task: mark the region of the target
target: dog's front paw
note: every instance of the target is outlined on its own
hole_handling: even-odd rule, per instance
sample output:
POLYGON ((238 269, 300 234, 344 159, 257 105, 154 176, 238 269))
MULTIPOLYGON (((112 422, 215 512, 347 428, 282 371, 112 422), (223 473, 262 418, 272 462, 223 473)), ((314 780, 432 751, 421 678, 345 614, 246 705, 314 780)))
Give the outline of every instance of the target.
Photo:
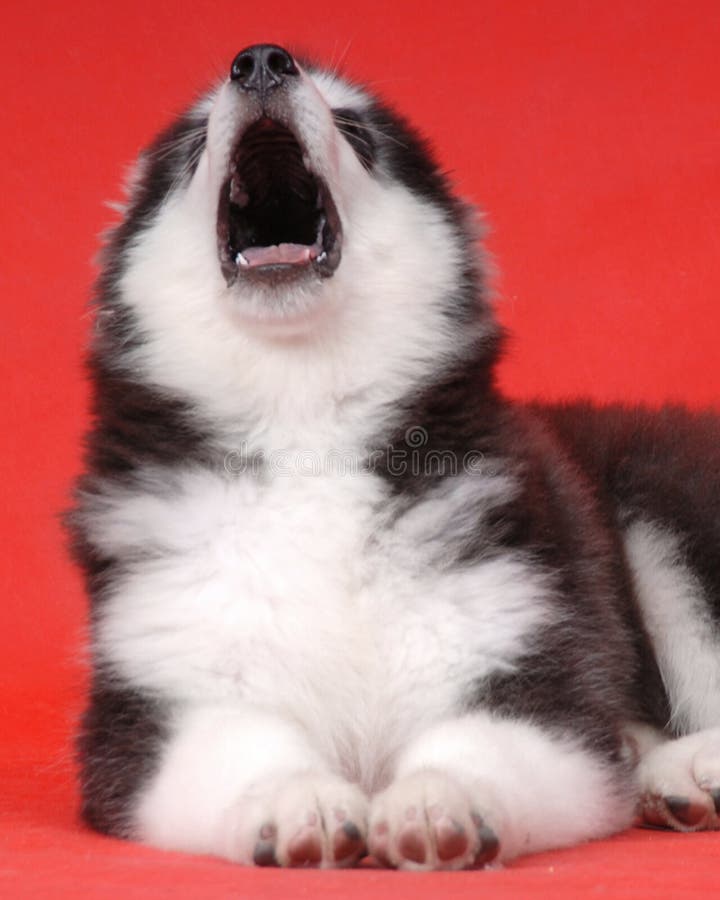
POLYGON ((304 773, 264 780, 252 786, 224 817, 226 856, 246 865, 301 867, 345 867, 353 865, 366 854, 368 801, 359 788, 335 776, 304 773))
POLYGON ((420 869, 456 869, 482 867, 496 858, 500 849, 499 837, 486 802, 479 797, 471 797, 458 781, 441 771, 427 769, 400 778, 373 799, 370 816, 369 851, 378 862, 390 867, 420 869))

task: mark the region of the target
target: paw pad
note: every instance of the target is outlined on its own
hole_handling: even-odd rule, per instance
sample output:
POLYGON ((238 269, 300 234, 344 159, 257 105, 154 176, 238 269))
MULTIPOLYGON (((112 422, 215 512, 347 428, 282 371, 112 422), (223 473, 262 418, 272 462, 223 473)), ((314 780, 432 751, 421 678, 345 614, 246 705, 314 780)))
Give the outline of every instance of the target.
POLYGON ((468 849, 468 837, 465 829, 461 824, 446 816, 435 821, 435 839, 438 856, 440 860, 447 861, 464 856, 468 849))
POLYGON ((686 797, 672 795, 664 797, 664 801, 669 811, 673 817, 683 824, 692 827, 696 826, 705 819, 707 812, 704 806, 692 802, 686 797))
POLYGON ((406 828, 401 832, 398 842, 398 849, 402 857, 407 860, 419 864, 423 864, 426 860, 427 854, 427 850, 424 838, 421 830, 416 828, 406 828))
POLYGON ((343 864, 351 864, 363 855, 365 848, 365 843, 360 829, 352 821, 345 821, 342 825, 335 833, 333 841, 333 857, 336 862, 343 864))
POLYGON ((300 830, 296 836, 289 842, 287 850, 288 864, 293 867, 318 865, 322 859, 322 843, 315 827, 310 826, 300 830))

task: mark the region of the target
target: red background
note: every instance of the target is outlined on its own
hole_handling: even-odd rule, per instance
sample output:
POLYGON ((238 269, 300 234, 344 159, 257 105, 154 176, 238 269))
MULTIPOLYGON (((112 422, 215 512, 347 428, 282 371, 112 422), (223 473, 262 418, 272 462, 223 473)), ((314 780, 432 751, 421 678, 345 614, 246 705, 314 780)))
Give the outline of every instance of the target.
POLYGON ((413 877, 371 872, 325 874, 249 872, 216 861, 185 859, 91 836, 76 825, 69 736, 81 702, 83 601, 79 579, 67 561, 57 518, 79 465, 87 399, 80 366, 97 233, 113 218, 102 200, 116 198, 124 167, 165 120, 227 68, 236 50, 256 41, 271 41, 308 50, 372 85, 429 134, 460 191, 488 210, 489 244, 502 273, 496 280, 500 316, 514 333, 501 381, 512 395, 571 396, 715 405, 720 394, 718 305, 720 276, 720 2, 643 0, 485 0, 481 2, 278 2, 78 2, 62 4, 14 1, 0 12, 2 95, 1 236, 3 439, 2 600, 0 604, 0 880, 7 878, 6 896, 148 895, 168 891, 188 896, 377 892, 448 892, 502 897, 587 892, 635 897, 717 884, 720 838, 637 832, 594 846, 528 859, 504 873, 413 877))

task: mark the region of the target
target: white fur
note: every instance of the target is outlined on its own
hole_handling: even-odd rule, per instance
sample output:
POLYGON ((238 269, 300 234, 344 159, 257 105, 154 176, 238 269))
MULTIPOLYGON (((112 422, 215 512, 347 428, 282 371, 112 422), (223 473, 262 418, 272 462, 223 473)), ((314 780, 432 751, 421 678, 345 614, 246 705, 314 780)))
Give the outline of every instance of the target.
POLYGON ((279 476, 270 480, 191 470, 161 482, 146 478, 141 491, 116 489, 91 511, 98 547, 130 560, 105 605, 95 633, 98 656, 135 685, 190 703, 249 702, 299 721, 331 769, 361 782, 369 792, 385 784, 390 760, 409 735, 444 716, 475 680, 496 670, 511 671, 533 631, 548 619, 545 583, 520 556, 508 556, 444 573, 431 552, 438 523, 436 515, 422 520, 418 510, 389 524, 387 498, 372 475, 279 476))
POLYGON ((720 724, 720 645, 707 617, 707 605, 700 582, 685 563, 680 539, 667 529, 651 522, 641 520, 632 524, 625 534, 625 545, 644 622, 651 639, 671 706, 671 726, 683 734, 720 724))

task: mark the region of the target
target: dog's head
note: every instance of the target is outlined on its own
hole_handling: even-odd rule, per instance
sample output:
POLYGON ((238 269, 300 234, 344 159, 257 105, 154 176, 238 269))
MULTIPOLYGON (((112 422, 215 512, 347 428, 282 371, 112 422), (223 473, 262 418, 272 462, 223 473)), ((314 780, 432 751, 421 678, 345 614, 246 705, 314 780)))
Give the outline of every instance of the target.
POLYGON ((235 56, 228 78, 165 131, 141 157, 132 179, 126 217, 111 237, 99 301, 124 322, 123 353, 155 382, 203 399, 229 388, 228 376, 248 367, 262 368, 279 346, 296 359, 313 344, 315 366, 321 368, 318 344, 334 360, 331 374, 336 392, 361 390, 381 379, 400 375, 398 390, 492 329, 489 310, 482 300, 475 231, 465 206, 454 197, 425 144, 405 122, 364 89, 311 64, 301 62, 276 45, 254 45, 235 56), (343 384, 342 365, 357 375, 343 384))

